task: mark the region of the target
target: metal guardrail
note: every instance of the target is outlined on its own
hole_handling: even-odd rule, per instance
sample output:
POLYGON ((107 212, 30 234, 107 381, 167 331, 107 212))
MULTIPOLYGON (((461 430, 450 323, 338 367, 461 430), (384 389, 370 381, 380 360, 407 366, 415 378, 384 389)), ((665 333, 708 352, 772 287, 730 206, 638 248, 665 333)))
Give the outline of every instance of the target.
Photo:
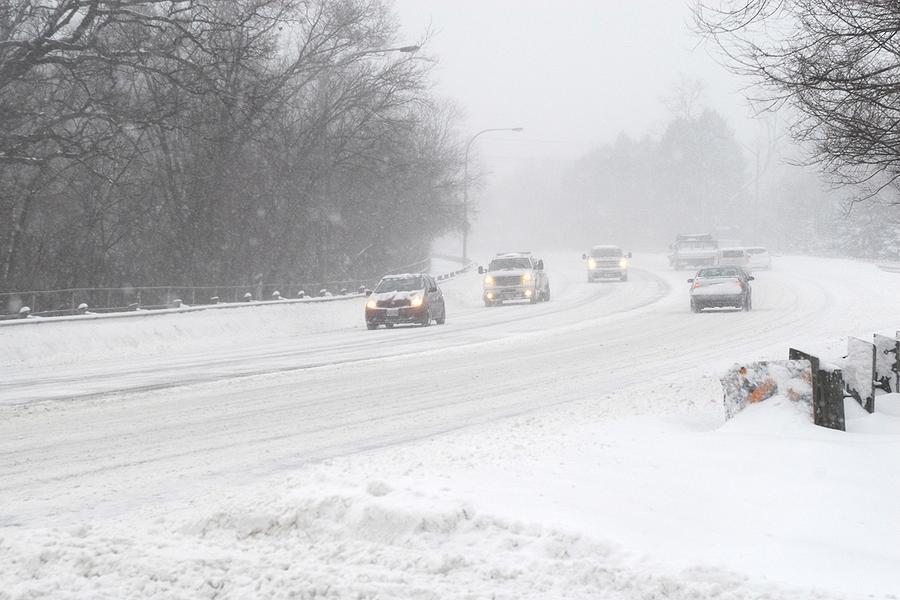
POLYGON ((876 266, 880 269, 887 272, 900 273, 900 262, 877 262, 876 266))
MULTIPOLYGON (((316 282, 270 284, 262 283, 238 286, 140 286, 113 288, 76 288, 0 293, 0 320, 20 318, 25 315, 18 312, 26 307, 29 315, 48 317, 83 314, 85 305, 92 313, 174 308, 184 304, 193 306, 235 302, 248 302, 281 299, 346 295, 357 291, 363 287, 372 287, 379 279, 373 278, 316 282)), ((390 269, 389 272, 401 272, 411 270, 426 270, 431 261, 431 257, 419 261, 390 269)))
MULTIPOLYGON (((0 301, 9 301, 4 296, 27 297, 30 293, 36 299, 42 294, 63 294, 67 298, 66 307, 55 310, 0 315, 0 320, 8 324, 45 322, 43 318, 35 319, 31 317, 93 317, 114 316, 119 317, 202 310, 212 308, 230 308, 265 305, 275 302, 283 303, 336 301, 363 297, 362 289, 372 287, 376 279, 332 282, 310 286, 299 284, 284 286, 269 284, 258 286, 209 286, 187 287, 166 286, 134 288, 81 288, 43 292, 8 293, 0 295, 0 301), (90 297, 84 292, 107 293, 107 304, 114 304, 113 299, 124 298, 130 293, 138 301, 118 306, 95 307, 82 299, 90 297), (306 287, 319 288, 317 292, 311 294, 306 292, 306 287), (149 297, 157 303, 148 303, 141 301, 149 297), (197 297, 206 299, 197 303, 197 297)), ((472 269, 476 263, 468 262, 459 269, 435 276, 437 280, 444 281, 454 278, 472 269)), ((430 261, 426 260, 392 270, 403 271, 430 261)))

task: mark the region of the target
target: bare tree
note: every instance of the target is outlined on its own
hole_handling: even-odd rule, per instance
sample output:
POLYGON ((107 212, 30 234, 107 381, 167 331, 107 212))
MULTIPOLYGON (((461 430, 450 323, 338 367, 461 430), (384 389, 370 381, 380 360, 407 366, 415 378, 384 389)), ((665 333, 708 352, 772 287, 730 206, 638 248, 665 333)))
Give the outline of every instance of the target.
POLYGON ((0 287, 237 283, 276 277, 293 278, 369 273, 425 253, 430 238, 449 227, 448 208, 458 169, 458 152, 449 115, 437 109, 426 84, 429 61, 407 54, 390 54, 397 26, 386 4, 379 0, 17 0, 0 5, 0 287))
POLYGON ((695 21, 698 29, 718 45, 728 66, 735 72, 748 76, 758 87, 761 101, 769 108, 789 105, 799 115, 792 129, 794 139, 809 143, 813 151, 813 160, 841 182, 866 183, 869 196, 898 181, 900 171, 900 39, 897 35, 900 18, 900 3, 885 0, 724 0, 720 2, 699 1, 695 9, 695 21))

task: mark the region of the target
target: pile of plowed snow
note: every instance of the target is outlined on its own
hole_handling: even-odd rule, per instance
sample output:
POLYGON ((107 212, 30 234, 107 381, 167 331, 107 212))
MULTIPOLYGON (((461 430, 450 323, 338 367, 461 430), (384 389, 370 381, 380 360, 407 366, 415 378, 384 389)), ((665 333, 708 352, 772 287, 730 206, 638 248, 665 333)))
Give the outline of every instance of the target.
POLYGON ((66 364, 214 349, 221 350, 237 344, 257 344, 293 338, 300 335, 323 332, 355 326, 364 327, 362 315, 364 298, 354 298, 325 302, 272 302, 241 306, 226 306, 196 311, 174 309, 160 313, 150 312, 135 315, 48 319, 36 323, 0 322, 0 341, 4 350, 0 355, 0 366, 66 364))
POLYGON ((571 421, 589 417, 590 405, 512 420, 507 428, 483 427, 406 446, 308 465, 239 497, 198 498, 193 508, 149 507, 141 519, 109 520, 79 527, 29 530, 29 535, 0 538, 0 598, 114 598, 137 597, 196 598, 464 598, 769 599, 889 597, 898 587, 900 505, 889 500, 900 496, 896 457, 900 455, 900 397, 881 397, 879 414, 850 413, 848 434, 813 427, 804 408, 780 397, 752 406, 724 425, 707 405, 704 417, 630 418, 565 432, 571 421))

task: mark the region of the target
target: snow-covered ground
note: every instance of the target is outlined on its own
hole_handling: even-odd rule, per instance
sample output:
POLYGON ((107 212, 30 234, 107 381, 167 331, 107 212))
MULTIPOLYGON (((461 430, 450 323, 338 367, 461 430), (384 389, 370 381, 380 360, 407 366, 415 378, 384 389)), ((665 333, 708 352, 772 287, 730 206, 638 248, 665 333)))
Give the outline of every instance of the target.
POLYGON ((636 256, 629 283, 588 284, 578 254, 546 257, 555 299, 547 304, 483 308, 477 274, 443 284, 448 304, 448 324, 421 329, 365 330, 361 300, 157 316, 98 327, 98 322, 0 328, 0 598, 817 598, 898 598, 900 581, 900 399, 881 396, 874 416, 849 408, 848 433, 817 429, 793 403, 778 399, 755 405, 725 424, 718 375, 735 361, 785 358, 789 345, 838 358, 848 337, 896 331, 900 276, 850 261, 783 258, 754 282, 754 312, 689 313, 686 273, 669 271, 662 256, 636 256))

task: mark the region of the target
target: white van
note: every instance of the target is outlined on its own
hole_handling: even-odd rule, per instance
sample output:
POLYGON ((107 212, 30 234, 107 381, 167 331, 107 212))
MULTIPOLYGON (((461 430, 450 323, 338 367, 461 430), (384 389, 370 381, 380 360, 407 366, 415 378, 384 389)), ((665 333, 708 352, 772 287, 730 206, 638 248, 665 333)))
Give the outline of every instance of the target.
POLYGON ((736 266, 748 269, 750 268, 750 255, 745 248, 738 247, 719 248, 716 262, 719 265, 736 266))
POLYGON ((765 247, 755 246, 757 247, 747 247, 746 250, 748 252, 750 261, 749 263, 749 267, 754 270, 761 269, 771 269, 771 256, 765 247))

